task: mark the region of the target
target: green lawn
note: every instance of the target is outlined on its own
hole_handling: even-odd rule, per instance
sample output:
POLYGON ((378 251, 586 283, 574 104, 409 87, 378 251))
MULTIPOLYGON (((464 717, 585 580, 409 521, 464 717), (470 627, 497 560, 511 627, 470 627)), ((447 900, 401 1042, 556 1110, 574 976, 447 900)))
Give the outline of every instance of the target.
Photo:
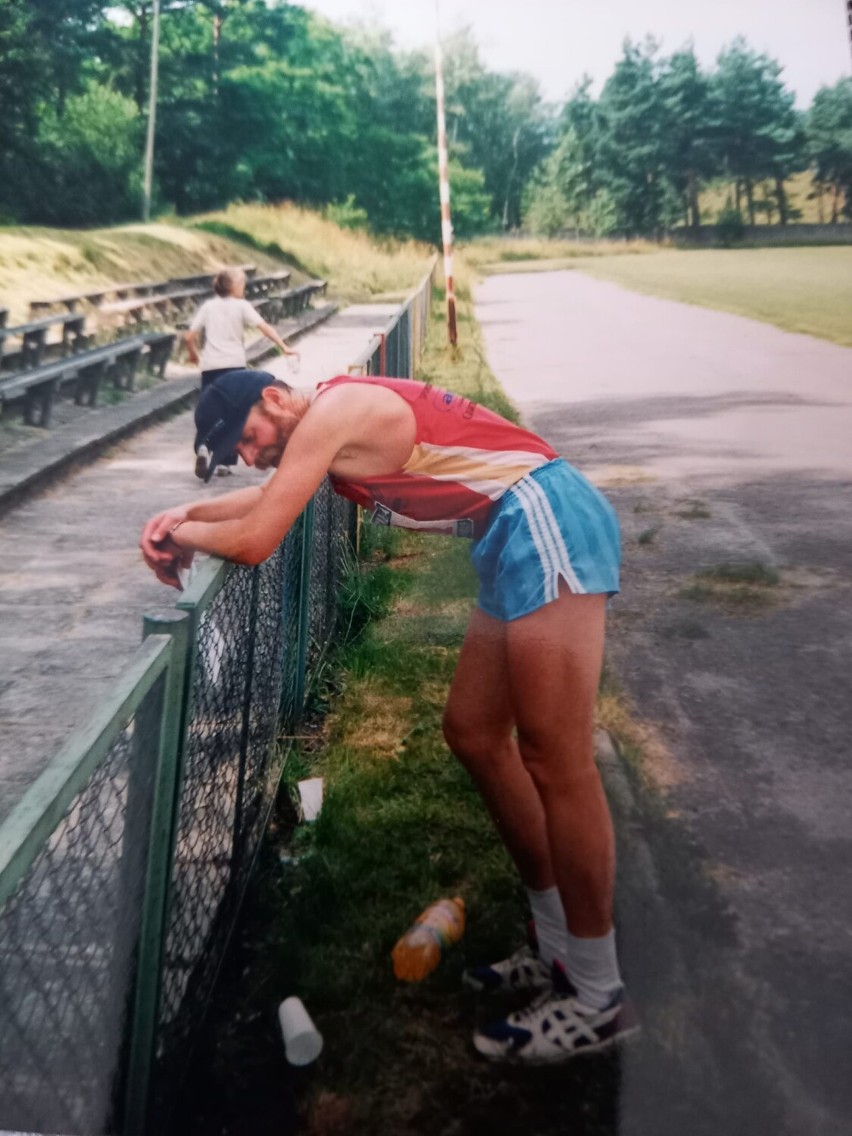
POLYGON ((572 261, 571 267, 645 293, 730 312, 774 324, 789 331, 806 333, 852 347, 852 247, 809 248, 682 250, 663 250, 653 255, 597 257, 572 261))

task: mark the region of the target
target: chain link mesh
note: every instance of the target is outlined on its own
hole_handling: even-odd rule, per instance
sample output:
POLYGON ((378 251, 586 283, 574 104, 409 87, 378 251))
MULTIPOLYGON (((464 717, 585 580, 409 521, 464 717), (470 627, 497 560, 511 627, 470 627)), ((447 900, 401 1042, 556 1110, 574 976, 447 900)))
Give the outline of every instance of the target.
POLYGON ((141 916, 156 754, 158 746, 161 690, 159 683, 137 715, 127 724, 83 790, 79 792, 0 914, 0 1078, 0 1122, 6 1127, 44 1132, 106 1132, 115 1108, 135 950, 141 916))

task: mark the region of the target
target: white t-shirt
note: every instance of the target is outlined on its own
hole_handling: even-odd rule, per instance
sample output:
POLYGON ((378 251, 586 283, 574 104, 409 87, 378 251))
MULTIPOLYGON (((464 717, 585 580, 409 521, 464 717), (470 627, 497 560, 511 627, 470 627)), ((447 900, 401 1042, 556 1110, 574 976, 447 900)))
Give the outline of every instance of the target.
POLYGON ((201 367, 203 371, 227 368, 246 368, 246 356, 243 337, 245 326, 257 326, 263 321, 262 317, 246 299, 215 296, 201 304, 190 325, 190 329, 196 332, 204 330, 205 339, 201 354, 201 367))

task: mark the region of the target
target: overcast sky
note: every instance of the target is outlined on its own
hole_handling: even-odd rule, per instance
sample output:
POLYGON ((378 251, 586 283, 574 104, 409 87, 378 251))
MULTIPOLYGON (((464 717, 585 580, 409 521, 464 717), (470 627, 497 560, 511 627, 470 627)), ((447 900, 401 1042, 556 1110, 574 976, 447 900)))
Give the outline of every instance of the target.
MULTIPOLYGON (((537 77, 546 98, 561 102, 586 71, 595 81, 595 94, 612 71, 626 36, 641 40, 649 33, 662 42, 663 53, 669 54, 691 40, 701 62, 711 68, 720 49, 741 33, 753 48, 767 53, 784 66, 783 78, 802 108, 808 106, 817 89, 852 73, 852 53, 846 19, 846 0, 440 0, 441 26, 444 34, 466 24, 472 27, 486 63, 493 70, 523 70, 537 77)), ((299 0, 303 7, 312 8, 338 23, 361 18, 390 27, 400 48, 431 46, 435 26, 435 0, 299 0)))

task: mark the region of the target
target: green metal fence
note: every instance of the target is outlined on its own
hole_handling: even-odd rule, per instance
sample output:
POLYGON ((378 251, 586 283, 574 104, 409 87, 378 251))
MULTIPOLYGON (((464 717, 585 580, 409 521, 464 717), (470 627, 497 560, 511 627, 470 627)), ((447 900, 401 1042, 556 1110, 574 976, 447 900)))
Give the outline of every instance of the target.
POLYGON ((432 292, 437 265, 437 257, 432 260, 429 272, 406 300, 398 312, 382 332, 375 335, 366 349, 350 366, 350 373, 358 373, 366 375, 385 375, 393 377, 413 377, 417 360, 428 329, 432 300, 432 292))
MULTIPOLYGON (((281 740, 293 731, 335 630, 335 604, 346 553, 356 531, 355 509, 324 484, 274 556, 254 569, 208 560, 175 609, 145 617, 142 643, 108 698, 94 708, 88 725, 71 738, 0 826, 0 1127, 37 1133, 94 1134, 163 1134, 223 959, 274 799, 288 747, 281 740)), ((411 377, 427 325, 434 267, 355 368, 411 377)))

